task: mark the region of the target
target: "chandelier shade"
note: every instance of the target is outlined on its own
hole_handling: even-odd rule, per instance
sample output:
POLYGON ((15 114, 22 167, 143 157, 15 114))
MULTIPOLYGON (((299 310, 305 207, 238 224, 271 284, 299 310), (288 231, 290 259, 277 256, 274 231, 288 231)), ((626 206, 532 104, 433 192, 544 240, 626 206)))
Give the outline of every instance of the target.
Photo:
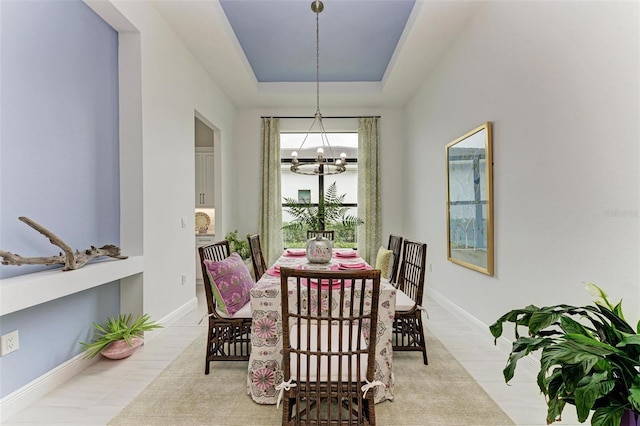
POLYGON ((306 175, 330 175, 342 173, 346 170, 346 153, 342 152, 338 157, 334 152, 329 142, 322 120, 322 115, 320 111, 319 92, 319 15, 324 9, 324 4, 319 0, 314 0, 311 4, 311 9, 316 15, 316 110, 313 121, 298 150, 291 153, 291 163, 290 170, 295 173, 306 175), (312 162, 301 162, 298 158, 298 151, 302 151, 309 135, 313 133, 319 133, 322 146, 317 148, 315 160, 312 162))

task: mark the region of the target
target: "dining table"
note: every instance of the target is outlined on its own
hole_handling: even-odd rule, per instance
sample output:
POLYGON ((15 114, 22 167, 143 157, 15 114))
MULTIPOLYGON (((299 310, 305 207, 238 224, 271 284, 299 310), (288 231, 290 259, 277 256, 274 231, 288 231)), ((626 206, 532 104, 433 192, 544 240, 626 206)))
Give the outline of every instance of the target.
MULTIPOLYGON (((252 315, 251 338, 251 349, 248 369, 247 392, 257 404, 276 404, 279 392, 275 387, 283 381, 284 374, 282 370, 283 354, 281 297, 281 283, 279 271, 281 267, 321 270, 372 269, 362 258, 355 249, 332 249, 332 259, 328 264, 309 263, 304 249, 287 249, 264 275, 260 277, 250 291, 250 300, 252 315)), ((381 381, 384 385, 372 389, 375 393, 374 399, 376 403, 393 399, 394 380, 393 369, 392 329, 395 312, 396 288, 386 281, 381 281, 379 300, 374 380, 381 381)))

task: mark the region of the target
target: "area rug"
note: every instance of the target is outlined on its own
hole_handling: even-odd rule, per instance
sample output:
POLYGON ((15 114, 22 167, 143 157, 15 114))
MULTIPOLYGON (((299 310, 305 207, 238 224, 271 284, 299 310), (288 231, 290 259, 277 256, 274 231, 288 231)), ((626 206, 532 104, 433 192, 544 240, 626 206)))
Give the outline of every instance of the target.
MULTIPOLYGON (((281 410, 272 405, 261 405, 254 403, 246 391, 247 362, 213 362, 209 376, 204 374, 205 335, 198 338, 143 391, 108 424, 115 426, 122 425, 196 425, 229 426, 233 425, 272 426, 281 424, 281 410)), ((429 365, 424 366, 421 353, 394 353, 394 374, 395 378, 394 401, 386 401, 375 406, 378 426, 416 426, 420 425, 447 426, 498 426, 515 425, 510 419, 433 335, 427 331, 426 335, 429 359, 429 365)))

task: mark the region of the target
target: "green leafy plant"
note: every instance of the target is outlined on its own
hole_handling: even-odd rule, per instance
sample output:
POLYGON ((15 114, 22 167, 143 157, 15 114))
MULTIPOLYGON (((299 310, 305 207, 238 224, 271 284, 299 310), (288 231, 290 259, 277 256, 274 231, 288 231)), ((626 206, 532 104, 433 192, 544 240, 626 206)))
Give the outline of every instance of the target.
POLYGON ((352 229, 359 225, 364 223, 361 219, 353 215, 348 214, 348 208, 343 205, 346 194, 338 195, 336 184, 334 181, 328 188, 320 199, 319 205, 315 205, 310 202, 301 202, 295 198, 283 197, 284 201, 284 206, 289 212, 293 216, 294 220, 282 226, 284 230, 319 230, 330 229, 330 225, 335 224, 342 224, 345 228, 352 229))
POLYGON ((236 252, 240 255, 242 259, 247 260, 250 256, 250 250, 248 240, 249 235, 244 239, 240 239, 237 230, 228 233, 225 239, 229 242, 229 246, 230 252, 236 252))
MULTIPOLYGON (((333 224, 328 228, 335 231, 335 239, 333 243, 334 248, 357 248, 356 239, 356 233, 354 228, 349 228, 345 227, 341 224, 333 224)), ((283 239, 286 248, 299 248, 306 247, 307 239, 307 235, 306 228, 300 228, 298 229, 283 229, 283 239)), ((287 223, 283 223, 283 228, 287 225, 287 223)))
POLYGON ((79 342, 85 352, 85 357, 89 358, 93 358, 105 349, 110 343, 121 340, 125 340, 131 346, 131 339, 135 337, 143 337, 143 332, 163 327, 151 320, 148 314, 140 316, 134 320, 131 314, 125 315, 120 313, 117 317, 109 317, 104 325, 93 323, 95 330, 95 336, 91 343, 79 342))
POLYGON ((503 334, 503 323, 510 322, 515 325, 515 341, 503 372, 506 383, 513 378, 518 360, 534 351, 541 350, 540 369, 537 378, 538 387, 545 396, 548 408, 547 417, 548 424, 561 420, 561 414, 566 404, 575 405, 579 422, 584 422, 593 410, 591 421, 592 426, 619 426, 623 413, 627 410, 640 415, 640 321, 635 330, 628 324, 623 315, 621 302, 614 306, 609 301, 605 292, 593 283, 588 283, 585 288, 596 298, 595 305, 577 307, 563 304, 539 308, 533 305, 508 312, 489 327, 496 341, 503 334), (520 335, 518 327, 527 327, 528 335, 520 335))

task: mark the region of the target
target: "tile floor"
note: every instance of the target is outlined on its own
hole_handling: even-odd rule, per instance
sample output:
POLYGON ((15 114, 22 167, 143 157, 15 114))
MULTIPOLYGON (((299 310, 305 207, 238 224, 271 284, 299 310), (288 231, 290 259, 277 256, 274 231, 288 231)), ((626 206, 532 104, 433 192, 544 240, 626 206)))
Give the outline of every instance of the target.
MULTIPOLYGON (((105 425, 140 392, 206 328, 206 322, 199 323, 206 310, 202 286, 198 285, 199 306, 145 345, 130 358, 116 362, 100 360, 70 380, 8 419, 2 424, 6 426, 47 425, 105 425)), ((518 366, 514 380, 507 386, 502 378, 502 370, 508 354, 499 347, 494 346, 491 334, 441 305, 428 296, 424 303, 430 315, 425 324, 517 425, 528 426, 545 426, 546 404, 535 383, 535 369, 524 364, 518 366)), ((572 407, 567 407, 560 426, 579 425, 572 407)))

